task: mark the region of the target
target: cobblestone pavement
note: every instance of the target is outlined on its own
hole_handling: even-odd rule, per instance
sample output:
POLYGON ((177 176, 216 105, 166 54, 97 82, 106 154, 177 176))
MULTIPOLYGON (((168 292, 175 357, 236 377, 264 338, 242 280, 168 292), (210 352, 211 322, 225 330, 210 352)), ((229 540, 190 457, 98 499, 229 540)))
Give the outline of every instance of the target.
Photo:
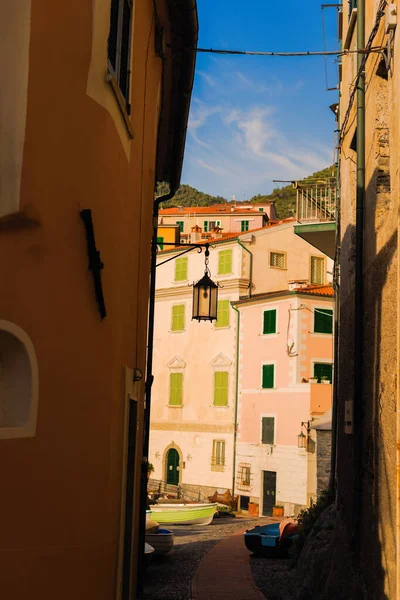
POLYGON ((169 527, 175 533, 174 548, 169 554, 162 557, 154 557, 146 572, 144 587, 144 600, 191 600, 191 582, 200 560, 214 545, 226 537, 231 535, 237 531, 252 527, 257 524, 272 522, 267 518, 254 519, 230 518, 215 519, 209 526, 186 526, 169 527))

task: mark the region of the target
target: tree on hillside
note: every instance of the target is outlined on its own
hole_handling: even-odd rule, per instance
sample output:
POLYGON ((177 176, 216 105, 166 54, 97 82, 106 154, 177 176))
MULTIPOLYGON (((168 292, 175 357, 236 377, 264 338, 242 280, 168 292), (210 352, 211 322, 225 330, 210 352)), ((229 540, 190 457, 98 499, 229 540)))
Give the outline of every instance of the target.
MULTIPOLYGON (((223 204, 227 202, 227 200, 220 196, 213 196, 204 193, 188 185, 183 184, 178 189, 176 194, 170 201, 163 203, 162 208, 168 208, 182 206, 209 206, 215 204, 223 204)), ((156 197, 166 194, 169 190, 168 184, 164 183, 160 183, 157 187, 156 197)))

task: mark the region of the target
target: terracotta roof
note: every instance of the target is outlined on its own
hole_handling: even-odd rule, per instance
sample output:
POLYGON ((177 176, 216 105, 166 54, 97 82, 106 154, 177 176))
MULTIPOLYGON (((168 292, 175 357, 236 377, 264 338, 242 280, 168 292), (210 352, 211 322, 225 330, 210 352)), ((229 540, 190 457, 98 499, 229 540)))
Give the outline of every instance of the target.
POLYGON ((159 209, 159 216, 168 215, 204 214, 236 214, 240 213, 249 214, 267 214, 261 212, 257 209, 249 209, 231 205, 218 204, 206 207, 186 207, 178 208, 178 207, 163 209, 159 209))
POLYGON ((242 297, 237 301, 233 303, 235 305, 269 299, 283 296, 302 295, 320 296, 334 298, 334 288, 330 285, 317 285, 309 284, 307 287, 290 290, 289 289, 270 292, 265 293, 255 294, 250 297, 246 296, 242 297))

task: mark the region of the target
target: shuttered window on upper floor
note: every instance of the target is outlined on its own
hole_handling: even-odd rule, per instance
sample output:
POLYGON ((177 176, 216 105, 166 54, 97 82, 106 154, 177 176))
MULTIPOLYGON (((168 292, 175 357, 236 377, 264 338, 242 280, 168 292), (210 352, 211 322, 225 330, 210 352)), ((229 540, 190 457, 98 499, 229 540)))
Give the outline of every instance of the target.
POLYGON ((263 316, 263 334, 271 334, 276 333, 276 309, 272 310, 270 310, 264 311, 263 316))
POLYGON ((265 389, 270 389, 274 388, 274 364, 266 364, 262 366, 262 388, 265 389))
POLYGON ((310 256, 310 280, 312 284, 324 284, 325 280, 325 259, 322 257, 310 256))
POLYGON ((130 114, 129 94, 130 80, 130 57, 131 39, 132 17, 132 8, 133 4, 132 0, 111 0, 110 17, 110 25, 108 41, 108 54, 109 68, 117 83, 119 89, 126 103, 126 109, 128 114, 130 114))
POLYGON ((219 371, 214 373, 214 406, 228 406, 228 372, 224 371, 219 371))
POLYGON ((229 316, 230 300, 219 300, 217 308, 217 320, 215 323, 215 327, 219 328, 228 327, 229 325, 229 316))
POLYGON ((173 406, 182 406, 182 399, 183 377, 183 373, 170 373, 170 389, 169 404, 173 406))
POLYGON ((219 275, 224 274, 231 274, 232 272, 232 250, 223 250, 219 252, 218 257, 218 273, 219 275))
POLYGON ((187 257, 183 257, 181 258, 177 258, 175 262, 175 281, 186 281, 187 279, 187 273, 188 261, 187 257))
POLYGON ((275 417, 262 417, 262 440, 261 440, 263 444, 269 444, 273 445, 275 442, 274 434, 275 436, 275 417))
POLYGON ((181 305, 176 305, 172 307, 172 328, 171 326, 172 331, 183 331, 185 326, 185 305, 183 304, 181 305))
POLYGON ((333 311, 330 309, 315 308, 314 311, 314 332, 319 333, 332 334, 333 328, 333 311))

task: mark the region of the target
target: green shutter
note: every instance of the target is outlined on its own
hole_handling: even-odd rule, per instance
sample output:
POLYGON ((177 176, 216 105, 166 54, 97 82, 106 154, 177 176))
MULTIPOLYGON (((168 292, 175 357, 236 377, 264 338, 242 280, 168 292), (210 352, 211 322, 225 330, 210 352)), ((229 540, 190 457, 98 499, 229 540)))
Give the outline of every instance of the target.
POLYGON ((185 305, 177 305, 172 307, 172 331, 180 331, 184 330, 185 324, 185 305))
POLYGON ((273 364, 269 364, 267 365, 263 365, 262 370, 262 388, 267 389, 275 388, 274 387, 274 366, 273 364))
POLYGON ((262 444, 269 444, 273 445, 275 443, 274 436, 274 427, 275 421, 274 417, 262 417, 262 444))
POLYGON ((332 384, 332 372, 333 368, 332 364, 322 363, 315 363, 314 366, 314 377, 318 377, 318 382, 321 382, 321 378, 325 376, 332 384))
POLYGON ((169 405, 182 405, 182 391, 183 373, 170 373, 170 396, 169 405))
POLYGON ((215 327, 220 328, 229 326, 229 308, 230 304, 229 300, 222 300, 218 302, 217 315, 217 320, 215 323, 215 327))
POLYGON ((180 232, 182 233, 184 230, 184 221, 178 221, 177 220, 176 225, 179 225, 180 232))
POLYGON ((232 250, 224 250, 219 252, 218 261, 218 274, 231 274, 232 272, 232 250))
POLYGON ((182 257, 184 258, 177 258, 175 262, 175 281, 186 281, 187 279, 187 261, 188 261, 187 257, 182 257))
POLYGON ((263 334, 271 334, 276 333, 276 309, 272 310, 264 311, 263 326, 263 334))
POLYGON ((332 334, 333 328, 333 310, 327 309, 323 309, 317 308, 319 309, 314 309, 314 332, 321 333, 332 334))
POLYGON ((225 441, 221 440, 213 440, 213 444, 212 463, 213 465, 224 466, 225 464, 225 441))
POLYGON ((208 221, 204 221, 203 227, 203 231, 206 232, 208 232, 208 221))
POLYGON ((163 250, 163 247, 164 237, 157 237, 157 246, 161 249, 159 250, 163 250))
POLYGON ((241 231, 244 232, 249 230, 249 221, 247 220, 242 220, 241 223, 241 231))
POLYGON ((228 406, 228 372, 214 372, 214 406, 228 406))

